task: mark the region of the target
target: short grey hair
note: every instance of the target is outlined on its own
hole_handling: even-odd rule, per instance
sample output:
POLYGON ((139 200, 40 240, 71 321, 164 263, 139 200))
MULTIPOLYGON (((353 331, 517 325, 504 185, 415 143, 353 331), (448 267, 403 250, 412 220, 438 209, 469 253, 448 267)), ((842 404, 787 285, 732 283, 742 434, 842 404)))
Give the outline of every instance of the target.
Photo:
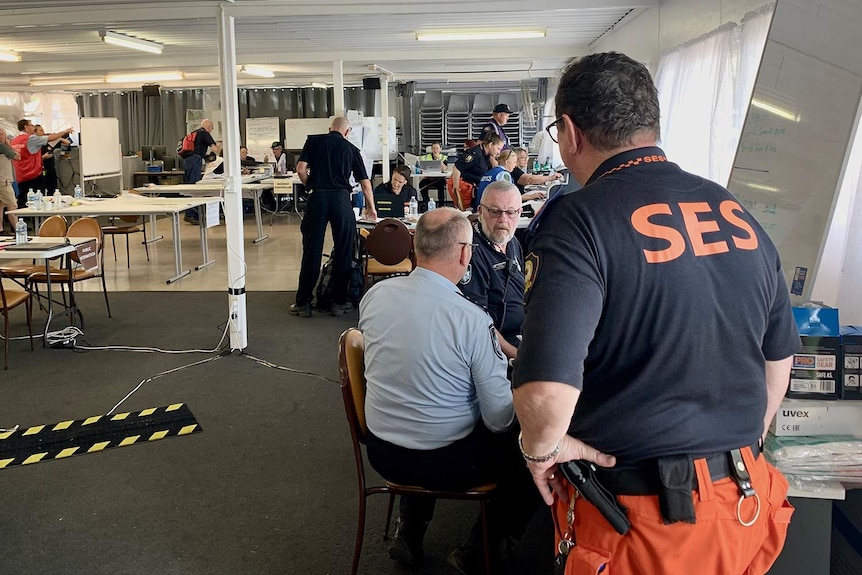
POLYGON ((472 233, 471 225, 463 213, 454 208, 443 207, 427 212, 420 217, 416 227, 414 239, 414 247, 418 256, 428 259, 439 259, 450 254, 454 246, 458 245, 463 241, 462 237, 472 233))
POLYGON ((515 184, 504 180, 498 180, 500 181, 495 181, 487 185, 483 192, 483 196, 489 192, 513 192, 517 194, 520 200, 520 191, 515 184))

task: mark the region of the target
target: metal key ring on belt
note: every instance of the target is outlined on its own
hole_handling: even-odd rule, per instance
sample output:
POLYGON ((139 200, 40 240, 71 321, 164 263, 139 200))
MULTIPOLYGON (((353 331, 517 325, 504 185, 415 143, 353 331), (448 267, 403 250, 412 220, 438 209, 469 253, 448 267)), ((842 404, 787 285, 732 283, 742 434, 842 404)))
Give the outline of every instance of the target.
POLYGON ((758 518, 761 510, 761 501, 758 494, 755 491, 754 496, 756 504, 756 510, 754 516, 750 521, 746 522, 742 520, 741 515, 741 507, 743 500, 747 498, 742 494, 738 500, 736 512, 738 521, 742 526, 747 527, 754 525, 758 518))

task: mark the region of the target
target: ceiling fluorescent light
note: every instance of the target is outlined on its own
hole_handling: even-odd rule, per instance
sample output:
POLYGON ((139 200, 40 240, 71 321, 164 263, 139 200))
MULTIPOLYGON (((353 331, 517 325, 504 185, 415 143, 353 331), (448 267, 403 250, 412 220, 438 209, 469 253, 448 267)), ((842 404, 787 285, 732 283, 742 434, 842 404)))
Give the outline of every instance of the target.
POLYGON ((750 106, 761 109, 779 117, 795 122, 800 122, 800 116, 790 111, 761 100, 752 99, 750 106))
POLYGON ((0 61, 13 62, 17 62, 21 61, 21 56, 15 52, 8 50, 2 49, 4 50, 0 50, 0 61))
POLYGON ((241 71, 247 74, 259 77, 269 78, 273 78, 275 76, 274 71, 267 68, 260 67, 256 66, 245 65, 241 67, 241 71))
POLYGON ((325 89, 327 88, 327 85, 323 83, 317 82, 312 82, 311 85, 312 88, 316 88, 325 89))
POLYGON ((163 50, 164 46, 158 43, 140 39, 105 30, 101 30, 99 34, 104 42, 110 44, 143 51, 156 54, 161 54, 163 50))
POLYGON ((546 36, 546 31, 510 30, 475 30, 471 31, 465 30, 466 31, 448 32, 417 32, 416 37, 417 41, 470 41, 493 40, 531 39, 542 38, 546 36))
POLYGON ((148 73, 125 75, 109 75, 104 80, 109 83, 133 83, 142 82, 165 81, 180 80, 184 79, 183 73, 178 71, 166 72, 148 73))
POLYGON ((67 77, 63 78, 31 78, 28 85, 36 87, 41 86, 55 86, 74 85, 89 84, 104 83, 104 77, 82 77, 80 78, 67 77))

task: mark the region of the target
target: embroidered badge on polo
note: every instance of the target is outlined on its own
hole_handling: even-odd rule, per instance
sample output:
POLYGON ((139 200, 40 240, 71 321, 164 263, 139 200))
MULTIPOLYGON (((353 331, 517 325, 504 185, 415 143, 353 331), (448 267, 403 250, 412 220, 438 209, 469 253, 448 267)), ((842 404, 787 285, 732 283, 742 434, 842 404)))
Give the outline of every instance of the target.
POLYGON ((495 329, 493 324, 489 325, 489 330, 493 348, 495 353, 500 359, 505 360, 505 356, 501 348, 498 340, 497 333, 495 329))
POLYGON ((465 162, 469 163, 473 161, 474 157, 474 155, 473 154, 469 154, 465 156, 465 162))
POLYGON ((472 270, 471 265, 473 264, 468 264, 468 265, 464 274, 460 280, 459 279, 459 284, 464 285, 470 282, 472 278, 472 270))
POLYGON ((525 279, 525 295, 529 293, 538 274, 540 265, 540 258, 538 254, 532 252, 526 256, 524 269, 525 279))

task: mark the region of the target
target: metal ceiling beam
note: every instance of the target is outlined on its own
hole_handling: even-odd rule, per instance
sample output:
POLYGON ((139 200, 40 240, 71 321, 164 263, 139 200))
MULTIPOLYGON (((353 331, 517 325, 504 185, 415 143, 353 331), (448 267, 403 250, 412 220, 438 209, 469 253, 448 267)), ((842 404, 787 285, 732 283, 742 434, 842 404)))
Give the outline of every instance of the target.
MULTIPOLYGON (((594 10, 659 7, 660 0, 536 0, 526 3, 521 0, 495 0, 491 6, 487 0, 477 0, 411 3, 355 0, 321 1, 306 0, 300 3, 288 0, 270 0, 223 4, 225 12, 239 19, 251 17, 351 16, 360 15, 389 14, 401 9, 408 15, 451 13, 466 14, 472 13, 485 14, 492 8, 494 12, 524 12, 594 10)), ((191 14, 203 20, 212 19, 214 26, 220 3, 184 2, 143 2, 136 4, 121 4, 71 1, 65 3, 61 19, 65 25, 91 24, 95 26, 116 26, 122 23, 158 20, 187 20, 191 14)), ((42 8, 0 9, 0 34, 6 28, 26 26, 56 26, 58 22, 58 13, 42 8)), ((57 30, 62 32, 62 26, 57 26, 57 30)))

